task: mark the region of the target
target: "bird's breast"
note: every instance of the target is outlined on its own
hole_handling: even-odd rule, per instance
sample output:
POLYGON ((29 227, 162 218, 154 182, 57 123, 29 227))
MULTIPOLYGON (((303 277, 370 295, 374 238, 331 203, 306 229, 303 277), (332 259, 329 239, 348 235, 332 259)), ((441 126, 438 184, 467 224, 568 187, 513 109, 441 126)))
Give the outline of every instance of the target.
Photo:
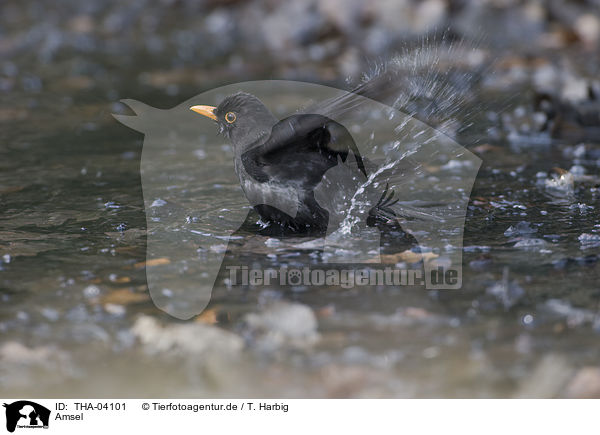
POLYGON ((280 210, 293 218, 297 215, 300 202, 298 190, 296 187, 279 182, 276 180, 270 180, 266 182, 259 182, 254 179, 244 170, 244 166, 236 161, 236 171, 239 177, 242 189, 249 202, 253 206, 262 205, 262 204, 271 206, 280 210))

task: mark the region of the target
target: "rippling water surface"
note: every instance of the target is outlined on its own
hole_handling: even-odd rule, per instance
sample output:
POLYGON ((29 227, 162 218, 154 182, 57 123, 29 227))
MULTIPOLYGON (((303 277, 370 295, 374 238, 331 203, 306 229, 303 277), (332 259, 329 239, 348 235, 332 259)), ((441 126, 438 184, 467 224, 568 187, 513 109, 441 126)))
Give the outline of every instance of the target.
MULTIPOLYGON (((143 197, 141 180, 142 136, 115 121, 109 114, 128 110, 104 95, 66 101, 59 87, 54 95, 46 94, 28 107, 26 93, 14 94, 4 113, 0 135, 0 289, 0 384, 6 396, 161 396, 412 397, 495 397, 561 394, 559 387, 580 367, 597 363, 600 357, 598 267, 600 233, 597 159, 569 155, 575 143, 537 144, 536 137, 518 147, 504 140, 471 149, 483 160, 468 207, 463 246, 463 289, 434 292, 412 287, 260 287, 228 286, 226 270, 222 270, 207 311, 185 323, 158 311, 148 294, 145 268, 167 267, 165 277, 174 285, 189 268, 201 275, 204 253, 225 251, 228 242, 217 237, 235 209, 247 210, 232 172, 232 151, 217 136, 200 135, 181 171, 171 163, 183 161, 177 150, 166 142, 163 160, 155 162, 158 173, 162 165, 173 175, 160 197, 143 197), (180 247, 196 254, 187 264, 171 262, 177 250, 163 254, 146 264, 147 224, 167 216, 177 223, 176 231, 186 231, 180 247), (554 166, 569 169, 577 164, 587 176, 574 179, 572 188, 555 191, 546 183, 554 166), (206 169, 202 183, 189 169, 197 165, 206 169), (220 147, 215 156, 205 165, 210 145, 220 147), (206 346, 189 346, 186 333, 206 346), (287 321, 293 332, 283 330, 287 321), (542 381, 530 384, 537 375, 542 381)), ((321 252, 302 239, 278 240, 241 231, 231 240, 226 261, 262 268, 319 264, 321 252)))

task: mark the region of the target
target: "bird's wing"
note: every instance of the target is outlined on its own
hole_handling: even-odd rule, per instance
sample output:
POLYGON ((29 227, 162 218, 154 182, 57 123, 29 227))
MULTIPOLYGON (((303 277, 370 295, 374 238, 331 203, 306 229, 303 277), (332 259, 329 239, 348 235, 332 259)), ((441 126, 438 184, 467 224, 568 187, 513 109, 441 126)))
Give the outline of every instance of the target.
POLYGON ((345 160, 350 150, 355 155, 360 169, 366 176, 366 171, 357 147, 349 132, 340 124, 322 115, 310 114, 300 114, 291 116, 282 120, 273 126, 268 138, 261 138, 246 151, 242 155, 242 161, 247 172, 259 181, 269 179, 263 167, 284 163, 290 159, 293 154, 302 154, 307 155, 313 153, 320 155, 320 159, 325 162, 331 159, 336 163, 338 154, 345 160))

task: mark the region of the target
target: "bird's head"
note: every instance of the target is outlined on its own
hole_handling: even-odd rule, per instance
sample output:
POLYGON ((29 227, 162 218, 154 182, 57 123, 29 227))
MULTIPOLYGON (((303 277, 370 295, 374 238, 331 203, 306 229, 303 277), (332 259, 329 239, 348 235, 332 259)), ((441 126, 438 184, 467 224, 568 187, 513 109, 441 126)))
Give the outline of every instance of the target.
POLYGON ((256 97, 250 94, 242 92, 238 92, 225 98, 218 106, 209 106, 199 105, 190 107, 190 110, 214 120, 218 124, 219 132, 227 136, 231 141, 235 148, 241 150, 252 143, 261 136, 269 132, 273 126, 277 121, 266 106, 256 97))

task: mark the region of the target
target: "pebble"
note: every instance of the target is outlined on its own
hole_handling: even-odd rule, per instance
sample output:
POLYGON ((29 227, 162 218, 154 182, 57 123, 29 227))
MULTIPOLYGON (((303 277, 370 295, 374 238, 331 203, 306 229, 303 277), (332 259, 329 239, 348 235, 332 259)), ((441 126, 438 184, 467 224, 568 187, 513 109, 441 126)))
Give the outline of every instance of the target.
POLYGON ((553 398, 557 396, 571 375, 572 371, 566 359, 560 355, 546 354, 538 363, 530 374, 524 378, 522 382, 514 396, 516 398, 553 398))
POLYGON ((60 317, 60 315, 58 311, 52 308, 44 307, 46 308, 42 308, 41 312, 43 316, 47 319, 51 321, 57 321, 60 317))
POLYGON ((122 305, 109 303, 105 303, 107 304, 104 304, 104 308, 107 313, 117 316, 122 316, 126 314, 126 308, 122 305))
POLYGON ((600 367, 587 366, 580 369, 574 376, 567 386, 565 391, 565 395, 567 398, 588 399, 600 399, 600 367))
POLYGON ((547 242, 545 240, 537 238, 531 238, 529 239, 525 239, 515 243, 514 247, 517 248, 531 248, 542 247, 547 245, 547 242))
POLYGON ((557 316, 565 318, 567 324, 571 327, 579 326, 587 323, 594 324, 597 317, 597 313, 586 309, 573 307, 569 302, 557 299, 550 299, 542 306, 557 316))
POLYGON ((153 354, 174 355, 206 355, 214 353, 230 355, 240 353, 244 346, 242 338, 237 335, 215 326, 199 323, 190 322, 183 324, 162 324, 154 317, 142 315, 135 322, 132 328, 132 332, 148 352, 153 354))
POLYGON ((89 285, 83 289, 83 294, 86 298, 90 299, 95 298, 99 296, 101 292, 100 288, 94 285, 89 285))
POLYGON ((597 15, 590 13, 586 14, 582 14, 575 22, 574 29, 577 34, 582 41, 587 45, 592 47, 596 46, 600 38, 600 20, 597 15))
POLYGON ((284 347, 299 348, 304 348, 315 344, 319 338, 317 330, 318 324, 316 316, 311 308, 302 304, 283 301, 275 301, 267 304, 260 312, 247 314, 244 318, 244 334, 262 350, 271 351, 284 347))

